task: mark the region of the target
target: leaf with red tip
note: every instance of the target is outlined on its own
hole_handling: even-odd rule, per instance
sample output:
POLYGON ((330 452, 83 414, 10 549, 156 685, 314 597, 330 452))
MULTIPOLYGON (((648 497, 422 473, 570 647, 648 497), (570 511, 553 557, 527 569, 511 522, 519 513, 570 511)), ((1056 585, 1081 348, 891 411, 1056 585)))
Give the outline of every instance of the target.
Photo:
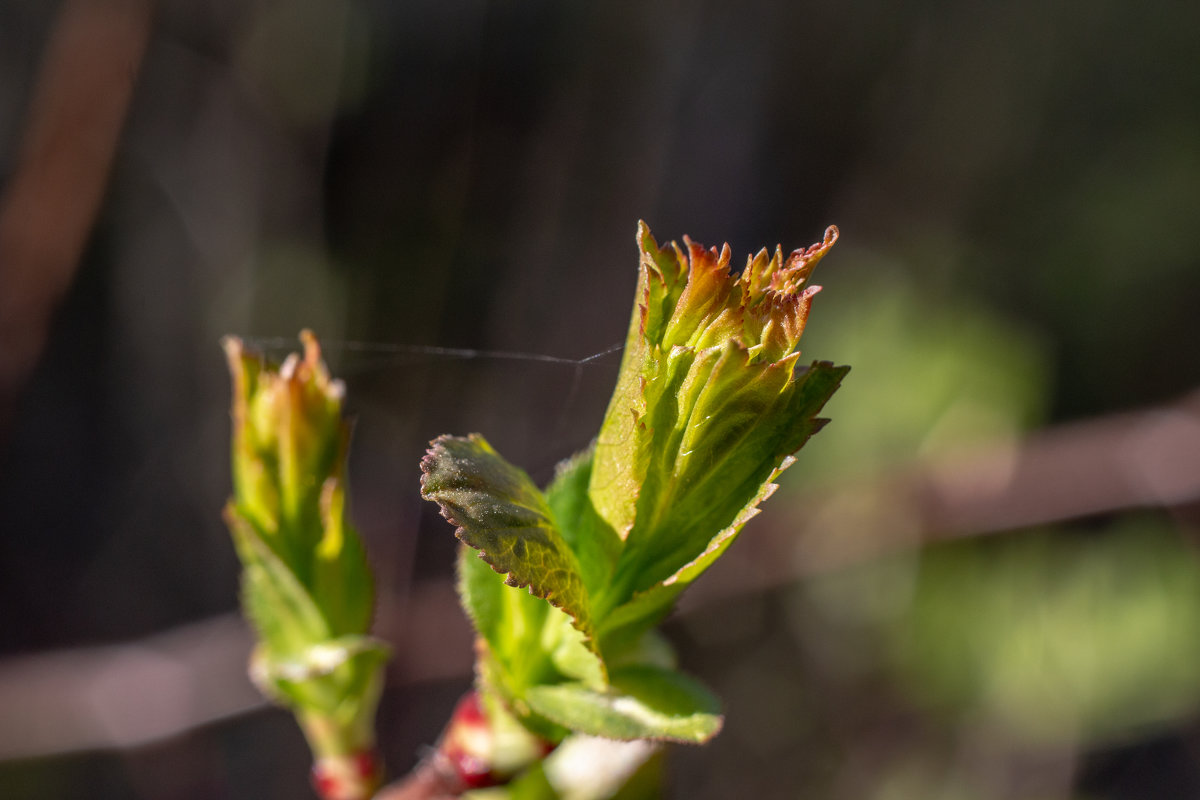
POLYGON ((706 248, 685 238, 686 251, 672 245, 660 247, 643 224, 638 235, 641 260, 638 297, 617 385, 598 438, 588 492, 594 510, 624 541, 608 586, 595 593, 597 613, 607 614, 702 557, 716 533, 729 528, 762 488, 772 472, 821 426, 816 416, 847 370, 821 361, 800 369, 798 346, 816 287, 806 285, 813 268, 836 241, 836 229, 830 228, 823 241, 784 260, 782 249, 757 254, 740 275, 729 272, 730 248, 706 248))

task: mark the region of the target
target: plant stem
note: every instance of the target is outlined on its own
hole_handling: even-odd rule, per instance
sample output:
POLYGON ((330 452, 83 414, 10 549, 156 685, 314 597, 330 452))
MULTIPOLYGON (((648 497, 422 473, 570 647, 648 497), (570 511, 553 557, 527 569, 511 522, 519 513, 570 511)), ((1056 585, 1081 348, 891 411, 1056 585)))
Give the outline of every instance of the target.
POLYGON ((345 728, 324 716, 315 714, 299 714, 298 718, 315 756, 312 772, 313 787, 323 800, 371 800, 382 781, 382 766, 377 752, 371 742, 346 741, 345 728))

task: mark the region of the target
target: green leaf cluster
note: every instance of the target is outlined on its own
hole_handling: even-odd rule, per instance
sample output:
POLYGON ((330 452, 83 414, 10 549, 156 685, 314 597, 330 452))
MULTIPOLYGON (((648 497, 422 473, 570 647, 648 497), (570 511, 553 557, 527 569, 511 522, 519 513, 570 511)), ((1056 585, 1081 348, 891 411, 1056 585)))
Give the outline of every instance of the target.
POLYGON ((837 239, 832 227, 821 244, 790 254, 759 252, 739 275, 729 273, 729 249, 707 249, 685 239, 687 252, 673 244, 661 248, 643 223, 637 232, 641 257, 637 295, 618 382, 595 446, 561 464, 552 483, 542 492, 525 472, 505 461, 481 435, 438 437, 422 462, 422 495, 439 504, 465 546, 459 564, 460 595, 480 637, 480 688, 498 695, 528 728, 554 741, 569 731, 617 739, 651 739, 701 743, 716 735, 722 723, 718 702, 706 688, 675 670, 672 656, 653 630, 683 591, 725 551, 775 488, 773 479, 792 462, 792 454, 825 423, 817 415, 848 369, 821 362, 799 368, 797 347, 817 287, 805 287, 813 268, 837 239))
POLYGON ((303 332, 304 358, 294 354, 278 366, 247 353, 237 338, 224 341, 233 380, 233 495, 224 512, 242 565, 242 605, 260 639, 251 664, 251 676, 268 697, 294 710, 318 757, 337 757, 371 750, 374 742, 373 723, 388 648, 368 634, 373 608, 373 580, 360 538, 347 517, 344 466, 350 431, 342 416, 343 386, 328 375, 315 336, 303 332))

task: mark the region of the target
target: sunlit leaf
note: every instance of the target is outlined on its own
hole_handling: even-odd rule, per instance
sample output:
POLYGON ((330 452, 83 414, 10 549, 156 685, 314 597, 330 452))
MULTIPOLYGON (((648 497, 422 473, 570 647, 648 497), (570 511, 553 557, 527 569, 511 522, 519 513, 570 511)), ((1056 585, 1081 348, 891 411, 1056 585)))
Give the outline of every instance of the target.
POLYGON ((481 557, 495 570, 508 576, 505 582, 514 587, 527 587, 531 593, 570 614, 576 627, 591 640, 592 624, 589 599, 576 558, 565 542, 544 497, 524 472, 506 462, 480 435, 465 437, 442 436, 433 442, 423 462, 422 494, 440 505, 444 516, 456 526, 458 539, 479 551, 481 557))
POLYGON ((528 702, 535 711, 551 720, 578 732, 621 740, 654 739, 703 744, 719 731, 722 723, 718 701, 708 690, 694 680, 679 673, 650 666, 636 666, 614 671, 610 677, 611 685, 607 691, 596 691, 580 684, 545 685, 532 688, 527 695, 528 702))

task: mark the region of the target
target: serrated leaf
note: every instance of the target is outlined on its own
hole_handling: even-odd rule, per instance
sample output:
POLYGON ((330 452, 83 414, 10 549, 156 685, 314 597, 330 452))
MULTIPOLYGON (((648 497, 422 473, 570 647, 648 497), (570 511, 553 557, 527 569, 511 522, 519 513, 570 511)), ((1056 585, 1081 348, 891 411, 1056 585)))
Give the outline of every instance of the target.
POLYGON ((458 562, 458 588, 461 601, 477 632, 489 645, 494 652, 507 653, 529 637, 527 632, 538 630, 549 606, 539 598, 505 585, 503 577, 479 557, 479 552, 464 544, 460 546, 458 562), (503 594, 506 590, 515 592, 521 597, 529 599, 523 603, 529 613, 512 614, 508 598, 503 594))
POLYGON ((617 596, 607 598, 608 604, 619 603, 670 578, 677 571, 699 559, 707 566, 714 558, 701 559, 714 543, 712 531, 740 527, 740 517, 760 500, 760 493, 782 463, 824 424, 816 416, 849 369, 818 361, 788 381, 789 363, 748 364, 745 350, 734 344, 725 345, 710 371, 702 369, 694 382, 697 366, 680 390, 680 398, 694 403, 687 419, 662 419, 660 431, 671 424, 670 435, 661 434, 655 449, 661 460, 649 468, 638 504, 637 519, 618 562, 613 581, 617 596), (696 382, 704 383, 698 392, 692 388, 696 382), (706 429, 699 435, 692 431, 702 426, 706 429))
POLYGON ((464 607, 495 658, 494 668, 503 669, 503 688, 509 695, 520 696, 529 685, 553 676, 547 673, 547 665, 553 666, 560 674, 602 687, 607 677, 604 665, 568 615, 524 590, 506 585, 502 577, 478 557, 478 552, 464 545, 459 557, 459 589, 464 607))
MULTIPOLYGON (((459 556, 459 591, 464 607, 494 654, 500 655, 508 674, 506 683, 511 691, 519 691, 531 683, 538 670, 531 657, 547 653, 551 662, 560 673, 595 686, 603 686, 605 679, 604 666, 581 632, 573 626, 569 616, 526 591, 506 585, 501 575, 493 570, 472 548, 464 545, 459 556)), ((577 456, 559 467, 559 475, 546 496, 556 519, 561 519, 559 509, 570 519, 577 520, 585 514, 581 501, 586 502, 586 460, 577 456)), ((608 535, 619 544, 609 528, 608 535)))
POLYGON ((480 558, 478 552, 465 545, 459 550, 458 587, 462 603, 477 630, 499 662, 494 666, 503 670, 504 690, 519 697, 527 686, 546 678, 546 663, 563 675, 582 681, 591 686, 604 687, 606 680, 606 670, 591 642, 575 627, 569 615, 522 589, 506 585, 502 577, 480 558))
POLYGON ((444 516, 457 527, 456 536, 466 544, 480 551, 481 557, 498 572, 507 574, 506 583, 515 587, 528 587, 529 591, 572 616, 575 626, 591 641, 593 628, 589 599, 575 555, 566 544, 543 495, 523 471, 509 464, 478 434, 465 437, 442 436, 434 441, 422 463, 422 495, 440 505, 444 516))
POLYGON ((624 648, 641 637, 668 614, 679 595, 720 557, 737 537, 746 523, 759 513, 758 505, 773 494, 778 487, 773 481, 795 460, 788 457, 769 477, 758 493, 742 510, 730 526, 719 532, 700 555, 667 578, 642 591, 635 593, 631 599, 606 616, 601 629, 602 648, 605 653, 624 648))
POLYGON ((543 685, 530 688, 526 699, 534 711, 552 721, 578 732, 620 740, 649 739, 696 743, 706 742, 719 731, 723 722, 717 699, 698 682, 679 673, 651 666, 641 665, 614 671, 610 676, 610 688, 605 691, 596 691, 580 684, 543 685))

